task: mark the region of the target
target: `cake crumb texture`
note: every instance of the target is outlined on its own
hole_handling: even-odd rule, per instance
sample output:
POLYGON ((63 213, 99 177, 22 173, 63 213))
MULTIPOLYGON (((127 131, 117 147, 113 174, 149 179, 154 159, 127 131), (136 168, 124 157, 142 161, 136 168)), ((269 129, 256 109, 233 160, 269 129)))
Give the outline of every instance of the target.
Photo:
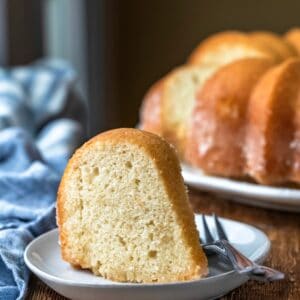
POLYGON ((69 162, 59 187, 57 207, 57 218, 63 259, 78 267, 90 269, 95 274, 115 281, 146 282, 169 282, 194 279, 207 274, 207 260, 201 248, 192 210, 189 205, 187 194, 180 171, 179 163, 173 148, 161 138, 153 134, 135 129, 117 129, 100 134, 83 145, 74 155, 69 162))

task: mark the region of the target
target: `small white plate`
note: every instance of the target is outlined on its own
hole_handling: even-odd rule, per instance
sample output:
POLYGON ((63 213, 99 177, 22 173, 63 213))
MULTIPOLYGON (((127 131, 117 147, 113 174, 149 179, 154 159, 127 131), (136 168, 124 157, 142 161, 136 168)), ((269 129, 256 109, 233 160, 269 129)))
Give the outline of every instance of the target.
MULTIPOLYGON (((25 261, 30 270, 49 286, 63 296, 73 299, 82 299, 86 300, 95 299, 117 300, 121 299, 140 300, 154 300, 171 299, 175 300, 194 299, 215 299, 225 294, 244 283, 249 279, 244 275, 242 276, 224 265, 214 257, 209 257, 209 276, 205 278, 191 281, 162 284, 158 283, 150 284, 121 283, 108 280, 98 277, 87 271, 74 269, 67 263, 62 260, 60 253, 60 248, 58 242, 58 230, 55 229, 40 236, 30 243, 27 247, 24 254, 25 261)), ((270 241, 264 233, 257 229, 246 224, 225 219, 221 219, 229 239, 235 246, 239 250, 250 259, 260 263, 264 260, 270 249, 270 241)), ((203 229, 200 215, 195 216, 198 231, 203 232, 203 229)), ((213 219, 208 217, 208 223, 213 227, 213 219)))
POLYGON ((185 164, 182 164, 182 173, 185 183, 188 185, 203 191, 213 192, 214 193, 235 201, 250 205, 287 211, 300 212, 300 189, 293 188, 277 187, 267 186, 225 178, 207 175, 200 170, 189 166, 185 164))

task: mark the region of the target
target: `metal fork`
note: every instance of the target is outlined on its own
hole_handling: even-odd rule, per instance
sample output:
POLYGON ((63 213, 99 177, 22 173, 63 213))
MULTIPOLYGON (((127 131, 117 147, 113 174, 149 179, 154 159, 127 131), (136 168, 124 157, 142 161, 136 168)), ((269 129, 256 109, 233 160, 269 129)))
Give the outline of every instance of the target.
POLYGON ((232 267, 240 274, 246 275, 251 279, 259 281, 268 282, 280 280, 284 278, 284 274, 276 270, 265 266, 259 265, 254 262, 250 260, 241 253, 229 243, 228 238, 222 225, 221 222, 215 214, 213 216, 214 224, 218 237, 217 239, 214 238, 209 228, 208 224, 204 215, 202 215, 202 219, 205 236, 205 239, 201 238, 202 247, 207 255, 217 254, 224 258, 231 263, 232 267))

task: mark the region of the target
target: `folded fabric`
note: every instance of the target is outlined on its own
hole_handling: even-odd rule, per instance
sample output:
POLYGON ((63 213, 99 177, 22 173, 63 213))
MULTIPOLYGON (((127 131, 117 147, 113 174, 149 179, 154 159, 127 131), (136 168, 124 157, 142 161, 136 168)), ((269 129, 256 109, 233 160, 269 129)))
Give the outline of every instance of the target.
POLYGON ((35 237, 55 227, 55 204, 57 188, 63 171, 68 159, 73 152, 83 141, 85 137, 85 105, 76 94, 74 89, 75 73, 69 65, 61 61, 47 61, 43 60, 26 67, 20 67, 8 70, 0 69, 0 300, 24 299, 29 278, 29 272, 24 263, 23 255, 26 245, 35 237))

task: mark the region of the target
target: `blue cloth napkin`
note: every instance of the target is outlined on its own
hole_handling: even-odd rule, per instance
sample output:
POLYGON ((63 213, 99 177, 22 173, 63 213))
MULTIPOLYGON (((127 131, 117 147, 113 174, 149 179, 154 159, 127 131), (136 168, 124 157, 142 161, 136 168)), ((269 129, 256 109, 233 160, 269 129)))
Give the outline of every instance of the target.
POLYGON ((19 67, 8 70, 0 69, 0 300, 23 299, 25 295, 30 271, 26 268, 23 258, 24 249, 29 242, 37 236, 55 227, 55 204, 57 188, 68 159, 74 150, 83 142, 85 130, 84 124, 85 118, 85 108, 83 103, 74 91, 75 74, 68 64, 62 61, 49 61, 43 60, 26 67, 19 67))

